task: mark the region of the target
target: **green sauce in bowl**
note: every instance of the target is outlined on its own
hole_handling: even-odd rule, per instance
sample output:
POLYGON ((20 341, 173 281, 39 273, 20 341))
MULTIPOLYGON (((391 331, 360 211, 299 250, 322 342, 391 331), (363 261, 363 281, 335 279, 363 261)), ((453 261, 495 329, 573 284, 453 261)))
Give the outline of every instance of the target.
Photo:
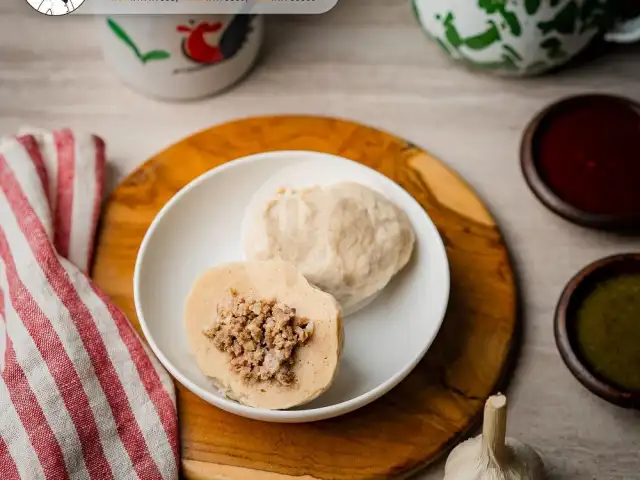
POLYGON ((583 301, 577 312, 576 325, 576 338, 580 353, 594 374, 615 385, 628 391, 640 391, 640 274, 631 273, 617 276, 601 281, 583 301))

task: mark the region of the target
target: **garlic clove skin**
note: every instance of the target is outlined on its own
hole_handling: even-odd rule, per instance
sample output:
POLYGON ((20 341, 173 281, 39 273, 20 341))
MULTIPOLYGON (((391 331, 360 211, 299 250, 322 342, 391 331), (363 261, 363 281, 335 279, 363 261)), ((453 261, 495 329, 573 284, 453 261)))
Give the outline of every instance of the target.
POLYGON ((451 453, 446 462, 444 480, 542 480, 546 477, 542 460, 536 451, 527 445, 514 439, 506 437, 507 402, 505 395, 496 395, 489 398, 484 407, 483 434, 459 444, 451 453))
POLYGON ((484 451, 481 435, 464 442, 457 446, 451 453, 446 462, 444 480, 542 480, 546 477, 542 460, 535 450, 519 441, 508 437, 505 442, 505 446, 500 462, 488 449, 484 451))

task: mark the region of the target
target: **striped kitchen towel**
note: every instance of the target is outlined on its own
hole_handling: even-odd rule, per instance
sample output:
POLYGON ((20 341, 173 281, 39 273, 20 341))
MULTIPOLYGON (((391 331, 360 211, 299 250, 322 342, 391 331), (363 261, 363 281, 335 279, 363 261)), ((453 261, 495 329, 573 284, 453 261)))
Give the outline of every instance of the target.
POLYGON ((92 257, 92 247, 99 215, 105 169, 105 146, 100 138, 67 130, 52 132, 39 132, 2 139, 0 146, 0 480, 124 479, 177 479, 179 455, 176 404, 171 379, 141 341, 125 317, 87 276, 92 257))

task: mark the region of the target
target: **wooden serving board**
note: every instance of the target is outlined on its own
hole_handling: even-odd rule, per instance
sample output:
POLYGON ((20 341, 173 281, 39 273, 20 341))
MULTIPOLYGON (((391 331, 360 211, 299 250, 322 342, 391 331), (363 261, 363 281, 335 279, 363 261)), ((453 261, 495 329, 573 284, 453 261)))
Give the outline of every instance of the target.
POLYGON ((423 150, 395 136, 356 123, 330 118, 289 116, 242 119, 203 131, 165 150, 142 165, 119 185, 107 201, 98 240, 93 277, 139 329, 133 302, 132 276, 138 248, 150 223, 163 205, 187 183, 214 167, 242 156, 270 150, 314 150, 340 155, 372 167, 397 182, 419 201, 438 227, 446 246, 451 268, 452 288, 449 310, 440 333, 424 359, 406 380, 378 401, 351 414, 318 423, 289 425, 264 423, 238 417, 211 406, 177 383, 183 469, 184 478, 203 479, 281 480, 293 478, 350 480, 404 477, 437 458, 469 431, 481 414, 485 399, 501 385, 514 347, 517 330, 517 303, 514 276, 505 244, 493 218, 469 186, 439 161, 423 150))

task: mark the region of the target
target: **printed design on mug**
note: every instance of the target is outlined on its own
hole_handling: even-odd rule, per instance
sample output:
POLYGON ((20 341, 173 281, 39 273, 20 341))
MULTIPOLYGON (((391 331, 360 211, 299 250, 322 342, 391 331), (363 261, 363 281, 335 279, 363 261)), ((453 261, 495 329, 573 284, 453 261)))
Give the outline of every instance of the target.
POLYGON ((32 7, 42 14, 54 16, 60 16, 68 14, 77 9, 85 0, 27 0, 31 7, 32 7))
POLYGON ((252 30, 252 21, 255 15, 236 15, 230 23, 224 28, 222 22, 209 23, 204 21, 197 24, 191 20, 188 25, 180 25, 175 29, 182 34, 187 34, 182 41, 182 52, 186 58, 196 64, 192 67, 177 69, 173 73, 181 73, 194 71, 221 63, 234 57, 242 48, 252 30))
POLYGON ((145 64, 151 61, 155 61, 164 60, 170 58, 170 53, 163 50, 151 50, 143 53, 129 35, 117 22, 108 17, 107 21, 108 25, 113 33, 126 45, 131 49, 135 56, 139 59, 141 63, 145 64))
POLYGON ((432 0, 412 0, 414 14, 429 36, 450 56, 470 66, 491 70, 532 74, 540 73, 562 63, 572 55, 572 45, 587 34, 591 37, 598 31, 607 29, 609 20, 606 0, 553 0, 546 2, 539 0, 524 0, 520 2, 505 0, 476 0, 475 14, 471 2, 466 10, 453 7, 445 0, 441 0, 442 8, 434 7, 432 0), (537 49, 529 45, 533 41, 537 42, 537 49), (475 22, 476 17, 484 18, 483 22, 475 22), (429 17, 433 15, 433 23, 429 17))

